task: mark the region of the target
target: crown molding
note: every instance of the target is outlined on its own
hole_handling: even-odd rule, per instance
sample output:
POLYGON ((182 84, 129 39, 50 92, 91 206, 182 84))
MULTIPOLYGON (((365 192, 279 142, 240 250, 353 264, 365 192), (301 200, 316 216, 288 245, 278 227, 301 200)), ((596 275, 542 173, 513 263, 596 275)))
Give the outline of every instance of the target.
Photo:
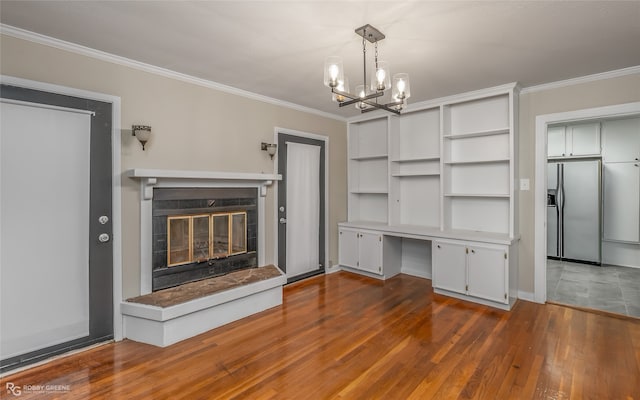
POLYGON ((525 94, 565 87, 568 86, 593 82, 601 80, 626 76, 636 74, 640 74, 640 65, 631 67, 594 74, 580 77, 572 78, 565 80, 541 84, 533 86, 525 87, 520 91, 521 94, 525 94))
POLYGON ((235 95, 262 102, 271 104, 344 122, 348 121, 345 117, 308 107, 255 93, 216 82, 196 77, 160 67, 119 56, 84 46, 51 37, 5 24, 0 24, 0 34, 32 42, 104 61, 128 67, 161 76, 235 95))

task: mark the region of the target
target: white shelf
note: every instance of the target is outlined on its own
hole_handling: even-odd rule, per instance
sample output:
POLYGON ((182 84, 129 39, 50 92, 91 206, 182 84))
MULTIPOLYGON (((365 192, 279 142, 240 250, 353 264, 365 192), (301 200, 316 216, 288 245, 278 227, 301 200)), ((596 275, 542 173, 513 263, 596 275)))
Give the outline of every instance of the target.
POLYGON ((379 154, 377 155, 373 155, 357 156, 351 157, 350 160, 356 161, 375 160, 379 160, 388 158, 387 154, 379 154))
POLYGON ((509 194, 498 194, 476 193, 446 193, 445 192, 444 197, 465 197, 486 198, 510 198, 509 194))
POLYGON ((458 134, 451 134, 443 135, 443 138, 448 139, 461 139, 477 137, 491 136, 494 135, 509 134, 510 130, 507 126, 506 128, 495 129, 483 131, 473 132, 458 134))
POLYGON ((388 194, 388 191, 386 190, 353 190, 349 192, 352 194, 369 194, 380 195, 384 195, 388 194))
POLYGON ((194 179, 205 180, 228 181, 259 181, 264 182, 277 180, 281 180, 282 176, 278 174, 248 173, 230 172, 206 171, 180 170, 141 169, 131 169, 126 171, 126 176, 133 178, 156 179, 194 179))
POLYGON ((392 162, 401 163, 421 162, 430 161, 439 161, 441 157, 437 156, 433 156, 431 157, 421 157, 402 159, 393 159, 392 162))
POLYGON ((418 176, 427 177, 439 177, 441 173, 413 172, 411 173, 397 173, 390 175, 393 177, 420 177, 418 176))
POLYGON ((508 163, 510 160, 507 158, 503 159, 499 159, 483 160, 477 160, 455 161, 447 161, 443 164, 450 165, 473 164, 477 164, 496 163, 508 163))

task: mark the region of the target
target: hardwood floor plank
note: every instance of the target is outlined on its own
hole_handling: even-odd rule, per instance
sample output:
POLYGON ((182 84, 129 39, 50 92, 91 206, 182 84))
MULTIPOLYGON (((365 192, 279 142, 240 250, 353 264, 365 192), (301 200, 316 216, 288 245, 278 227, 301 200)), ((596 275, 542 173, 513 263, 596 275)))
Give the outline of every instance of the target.
POLYGON ((18 385, 68 385, 70 391, 62 393, 38 393, 24 391, 19 398, 106 399, 156 399, 173 398, 196 399, 464 399, 640 399, 640 320, 625 319, 554 305, 543 305, 521 301, 509 312, 434 294, 429 280, 403 275, 384 281, 344 272, 307 279, 285 287, 283 305, 237 321, 166 348, 159 348, 126 340, 102 346, 1 378, 0 386, 3 390, 8 382, 18 385))

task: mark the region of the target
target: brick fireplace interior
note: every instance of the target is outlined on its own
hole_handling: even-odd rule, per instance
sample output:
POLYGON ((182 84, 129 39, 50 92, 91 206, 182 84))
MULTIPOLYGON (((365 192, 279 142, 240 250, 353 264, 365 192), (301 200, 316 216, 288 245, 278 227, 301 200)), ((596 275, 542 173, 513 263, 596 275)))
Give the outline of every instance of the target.
POLYGON ((222 275, 238 270, 257 267, 257 253, 258 211, 257 204, 258 188, 190 188, 154 188, 152 207, 152 290, 156 291, 185 283, 222 275))

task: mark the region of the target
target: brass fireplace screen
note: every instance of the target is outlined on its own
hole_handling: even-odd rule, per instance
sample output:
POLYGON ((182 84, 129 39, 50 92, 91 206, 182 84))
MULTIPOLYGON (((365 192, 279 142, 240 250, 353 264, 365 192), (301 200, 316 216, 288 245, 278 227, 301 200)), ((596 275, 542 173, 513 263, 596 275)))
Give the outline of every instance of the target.
POLYGON ((168 240, 167 263, 168 267, 191 263, 206 261, 212 259, 225 258, 229 256, 247 252, 247 231, 246 226, 247 212, 231 212, 225 213, 172 216, 167 217, 167 236, 168 240))

